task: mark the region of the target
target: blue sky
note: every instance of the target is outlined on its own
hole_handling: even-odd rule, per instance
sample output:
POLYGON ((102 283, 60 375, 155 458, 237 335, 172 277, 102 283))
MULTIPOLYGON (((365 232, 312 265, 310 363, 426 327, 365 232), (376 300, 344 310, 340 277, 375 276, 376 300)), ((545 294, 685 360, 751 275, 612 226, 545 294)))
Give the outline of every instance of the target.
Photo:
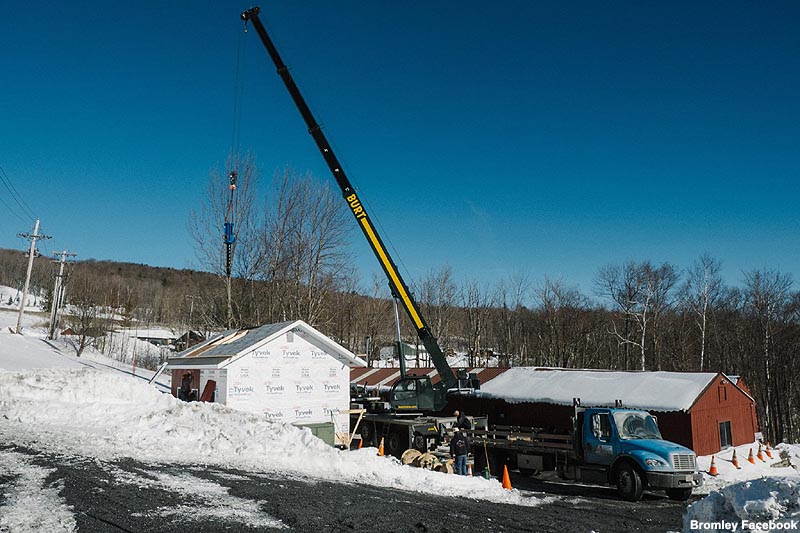
MULTIPOLYGON (((800 278, 800 149, 800 35, 796 30, 800 5, 793 2, 362 2, 265 2, 262 18, 331 141, 410 281, 448 264, 458 280, 473 278, 491 282, 525 271, 536 284, 547 275, 591 293, 597 268, 630 260, 668 261, 683 269, 705 252, 721 260, 727 281, 738 284, 744 271, 768 267, 800 278)), ((0 11, 0 166, 50 236, 45 252, 68 249, 83 258, 108 259, 180 268, 197 266, 186 226, 191 207, 202 199, 210 169, 220 168, 231 148, 237 49, 243 36, 238 14, 251 5, 226 2, 63 2, 4 4, 0 11)), ((326 166, 253 31, 244 37, 241 148, 253 150, 264 179, 288 165, 330 180, 326 166)), ((0 221, 0 247, 23 249, 26 243, 15 234, 32 230, 32 222, 1 186, 0 221)), ((353 223, 354 257, 365 281, 379 268, 353 223)))

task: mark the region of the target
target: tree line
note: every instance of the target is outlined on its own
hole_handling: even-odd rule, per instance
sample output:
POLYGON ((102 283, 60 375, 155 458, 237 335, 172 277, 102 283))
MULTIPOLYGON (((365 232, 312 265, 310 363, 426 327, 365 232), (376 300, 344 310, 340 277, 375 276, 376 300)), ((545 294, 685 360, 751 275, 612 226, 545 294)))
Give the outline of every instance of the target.
MULTIPOLYGON (((523 272, 492 281, 460 279, 448 264, 434 268, 410 286, 415 298, 445 353, 463 355, 468 366, 494 364, 606 369, 721 372, 743 378, 753 393, 765 433, 772 441, 797 440, 800 426, 795 407, 800 399, 800 392, 793 379, 800 369, 795 355, 800 351, 800 296, 790 275, 766 268, 745 273, 737 287, 724 283, 722 263, 707 254, 684 268, 668 263, 629 261, 599 267, 590 294, 557 278, 533 280, 523 272)), ((188 222, 202 271, 169 269, 106 261, 80 261, 71 266, 67 291, 74 325, 95 334, 117 323, 160 324, 207 333, 232 327, 246 327, 297 319, 304 320, 356 353, 377 361, 380 348, 396 341, 393 305, 383 274, 361 281, 352 265, 350 243, 360 238, 338 193, 311 177, 286 169, 276 175, 262 198, 257 193, 254 162, 250 156, 228 164, 240 170, 236 201, 231 212, 227 182, 221 173, 211 174, 207 196, 188 222), (235 221, 236 237, 229 313, 221 230, 226 217, 235 221), (106 320, 99 321, 97 309, 105 310, 106 320)), ((20 252, 0 249, 0 285, 21 286, 26 260, 20 252)), ((36 261, 32 286, 45 291, 52 286, 53 266, 43 261, 36 261)), ((404 341, 417 344, 415 330, 402 318, 404 341)), ((429 365, 421 351, 419 365, 429 365)))

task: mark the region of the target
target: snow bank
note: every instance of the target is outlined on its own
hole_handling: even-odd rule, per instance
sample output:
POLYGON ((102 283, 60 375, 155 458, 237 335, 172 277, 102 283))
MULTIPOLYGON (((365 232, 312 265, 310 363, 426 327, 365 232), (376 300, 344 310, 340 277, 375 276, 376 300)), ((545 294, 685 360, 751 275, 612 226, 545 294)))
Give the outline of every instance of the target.
POLYGON ((751 464, 746 460, 752 448, 755 457, 758 451, 758 443, 756 442, 727 449, 712 456, 702 456, 697 458, 698 470, 705 473, 704 478, 704 486, 694 492, 709 493, 740 482, 759 479, 765 477, 800 477, 800 473, 792 465, 796 466, 800 465, 800 446, 791 444, 780 444, 772 450, 773 459, 763 454, 764 461, 754 458, 755 463, 751 464), (718 471, 718 476, 713 477, 708 474, 713 456, 715 460, 715 465, 718 471), (732 458, 735 449, 740 469, 733 467, 732 458))
POLYGON ((684 516, 683 532, 714 530, 719 531, 745 531, 750 529, 767 530, 800 530, 800 477, 792 477, 769 477, 737 483, 713 492, 707 497, 691 505, 684 516))
POLYGON ((764 462, 757 458, 758 442, 735 447, 714 455, 697 457, 698 469, 704 472, 704 487, 697 492, 711 492, 707 497, 691 505, 684 516, 683 530, 687 532, 694 531, 745 531, 755 528, 774 531, 789 526, 789 530, 800 530, 800 474, 795 468, 800 462, 800 446, 791 444, 780 444, 773 449, 771 459, 764 454, 764 462), (707 474, 713 457, 718 471, 718 476, 713 477, 707 474), (740 468, 734 468, 732 460, 735 449, 740 468), (752 448, 755 464, 746 461, 752 448))
POLYGON ((0 441, 24 445, 47 452, 86 455, 108 460, 123 457, 144 461, 209 464, 351 483, 364 483, 438 495, 463 497, 466 493, 476 499, 520 505, 534 505, 543 501, 524 497, 517 491, 505 491, 496 480, 446 475, 401 465, 395 460, 376 456, 374 447, 352 451, 340 451, 325 444, 308 430, 270 421, 259 415, 235 411, 219 404, 181 402, 169 395, 160 393, 145 383, 117 373, 94 370, 45 369, 22 372, 0 372, 0 441))

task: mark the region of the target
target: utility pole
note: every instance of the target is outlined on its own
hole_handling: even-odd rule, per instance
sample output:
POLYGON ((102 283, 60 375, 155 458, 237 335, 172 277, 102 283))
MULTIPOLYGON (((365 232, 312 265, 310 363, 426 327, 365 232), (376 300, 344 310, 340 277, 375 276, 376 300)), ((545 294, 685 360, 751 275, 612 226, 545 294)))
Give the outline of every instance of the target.
POLYGON ((77 255, 76 253, 70 253, 65 250, 61 252, 54 252, 53 255, 60 256, 60 262, 59 272, 56 277, 55 285, 51 305, 51 313, 50 328, 48 338, 52 340, 55 338, 59 320, 59 312, 63 303, 63 299, 65 286, 63 279, 64 275, 64 268, 67 257, 73 257, 77 255))
POLYGON ((22 321, 29 287, 33 264, 33 262, 36 252, 36 241, 40 239, 49 239, 49 236, 38 234, 40 220, 36 218, 33 234, 25 233, 17 234, 21 237, 31 241, 29 252, 29 259, 27 269, 26 277, 23 290, 23 294, 20 306, 16 328, 16 333, 21 335, 22 325, 22 321))
POLYGON ((236 239, 234 229, 234 222, 231 218, 235 215, 234 202, 234 193, 236 189, 237 173, 235 170, 229 173, 229 200, 225 217, 224 226, 224 241, 226 253, 226 281, 227 303, 227 325, 228 329, 232 328, 233 317, 231 284, 232 282, 232 264, 234 248, 234 244, 236 239))
POLYGON ((190 306, 188 323, 186 335, 186 341, 182 351, 188 349, 193 325, 193 313, 194 303, 195 299, 203 299, 198 295, 185 295, 184 298, 190 301, 190 306))

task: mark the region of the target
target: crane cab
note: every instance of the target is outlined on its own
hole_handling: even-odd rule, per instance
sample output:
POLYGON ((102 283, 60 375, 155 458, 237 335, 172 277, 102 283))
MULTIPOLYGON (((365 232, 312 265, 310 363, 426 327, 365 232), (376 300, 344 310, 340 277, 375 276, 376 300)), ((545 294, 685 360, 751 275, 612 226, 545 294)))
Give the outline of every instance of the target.
POLYGON ((407 376, 397 381, 392 388, 390 394, 390 404, 393 410, 398 411, 417 411, 421 410, 426 411, 436 410, 436 392, 429 376, 407 376))

